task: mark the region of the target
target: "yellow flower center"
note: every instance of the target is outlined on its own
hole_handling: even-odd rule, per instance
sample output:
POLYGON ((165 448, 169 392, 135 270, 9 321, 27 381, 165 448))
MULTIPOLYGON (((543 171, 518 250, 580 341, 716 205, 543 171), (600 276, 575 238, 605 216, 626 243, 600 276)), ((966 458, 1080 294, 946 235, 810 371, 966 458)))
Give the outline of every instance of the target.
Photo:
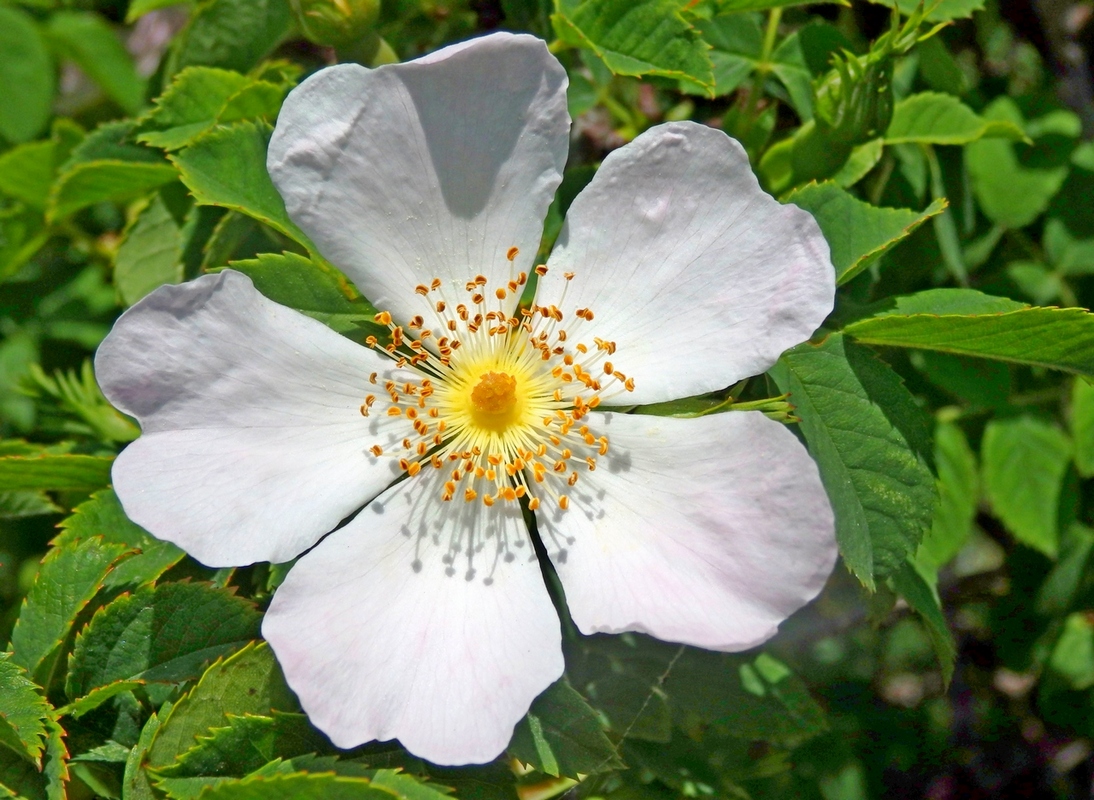
POLYGON ((504 372, 489 371, 482 375, 479 381, 472 390, 470 395, 471 405, 470 413, 476 424, 485 429, 501 432, 519 419, 522 408, 517 395, 517 380, 512 376, 504 372))
MULTIPOLYGON (((578 309, 568 327, 563 327, 564 313, 554 305, 512 309, 506 299, 518 294, 528 279, 524 273, 491 293, 485 291, 486 277, 477 276, 463 287, 471 302, 452 302, 439 278, 415 290, 431 302, 438 326, 417 315, 403 327, 395 324, 388 312, 377 313, 376 321, 390 329, 390 341, 383 344, 370 335, 366 343, 392 359, 399 372, 383 382, 375 372, 369 379, 387 394, 386 415, 406 419, 406 431, 369 447, 374 457, 394 456, 410 477, 429 467, 443 472, 442 500, 479 500, 488 506, 527 497, 531 511, 548 501, 563 511, 569 507, 569 489, 608 452, 609 441, 585 421, 589 412, 605 400, 633 390, 635 381, 616 369, 608 358, 615 353, 616 343, 585 335, 595 316, 590 309, 578 309)), ((360 410, 367 417, 379 396, 369 394, 360 410)), ((535 270, 541 276, 548 269, 542 265, 535 270)))

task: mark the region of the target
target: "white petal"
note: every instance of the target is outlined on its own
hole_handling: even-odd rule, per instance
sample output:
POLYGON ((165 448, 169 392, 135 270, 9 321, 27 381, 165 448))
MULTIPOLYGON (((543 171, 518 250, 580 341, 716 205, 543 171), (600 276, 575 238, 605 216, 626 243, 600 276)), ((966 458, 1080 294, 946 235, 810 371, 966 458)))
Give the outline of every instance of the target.
POLYGON ((516 504, 486 506, 476 503, 440 501, 440 473, 431 469, 392 488, 300 560, 277 591, 263 623, 263 634, 273 647, 287 679, 311 719, 338 746, 348 748, 367 741, 397 738, 410 752, 438 764, 486 763, 507 746, 514 728, 537 695, 562 674, 561 629, 516 504))
POLYGON ((639 415, 593 414, 587 424, 609 436, 610 449, 594 471, 583 475, 571 493, 571 509, 537 514, 540 533, 558 571, 572 617, 583 633, 638 631, 666 640, 720 650, 743 650, 763 642, 775 633, 780 622, 815 596, 823 586, 836 558, 833 515, 814 462, 791 432, 757 412, 733 412, 687 420, 639 415))
POLYGON ((389 310, 401 322, 428 311, 414 287, 438 277, 462 302, 465 283, 479 273, 490 279, 490 291, 531 266, 540 241, 543 220, 561 176, 567 155, 569 120, 565 100, 566 73, 541 40, 530 36, 499 33, 443 49, 419 60, 369 70, 349 63, 317 72, 289 95, 280 113, 268 156, 268 168, 293 220, 313 239, 323 254, 345 272, 378 308, 389 310), (513 246, 520 250, 512 264, 506 257, 513 246))
POLYGON ((175 543, 209 566, 238 566, 262 560, 281 562, 294 558, 391 482, 397 474, 391 459, 377 459, 367 449, 373 444, 390 440, 400 422, 375 411, 366 419, 359 410, 367 394, 378 390, 367 381, 371 371, 387 374, 391 362, 333 332, 320 323, 262 297, 244 274, 225 270, 179 286, 163 286, 122 315, 96 354, 96 372, 104 393, 115 406, 140 420, 144 433, 117 458, 112 471, 114 486, 129 517, 158 537, 175 543))
POLYGON ((808 338, 833 308, 834 272, 825 240, 811 215, 792 205, 781 205, 761 190, 741 146, 720 131, 686 121, 656 126, 607 157, 587 188, 573 202, 537 297, 539 304, 557 304, 564 313, 571 339, 595 336, 618 344, 612 363, 636 381, 635 392, 625 395, 625 403, 653 403, 712 391, 768 369, 783 350, 808 338), (574 317, 574 309, 591 309, 595 320, 585 324, 574 317))

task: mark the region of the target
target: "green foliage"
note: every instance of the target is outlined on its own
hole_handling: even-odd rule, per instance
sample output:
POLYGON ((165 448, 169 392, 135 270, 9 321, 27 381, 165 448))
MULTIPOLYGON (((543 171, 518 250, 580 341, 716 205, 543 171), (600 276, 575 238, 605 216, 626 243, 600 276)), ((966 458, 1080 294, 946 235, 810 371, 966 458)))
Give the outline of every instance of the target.
POLYGON ((52 549, 42 561, 38 579, 25 599, 12 634, 11 645, 13 661, 37 678, 48 678, 58 652, 76 620, 77 616, 99 591, 109 570, 126 549, 123 545, 107 544, 96 538, 91 538, 52 549))
POLYGON ((914 553, 931 522, 931 513, 936 500, 928 433, 921 412, 897 375, 868 351, 834 333, 820 345, 805 343, 785 353, 773 375, 781 390, 792 395, 810 451, 817 462, 836 515, 837 537, 845 564, 868 587, 873 588, 877 576, 889 575, 902 568, 908 556, 914 553))
POLYGON ((216 589, 206 584, 180 582, 142 589, 131 595, 123 595, 98 611, 77 639, 69 667, 66 690, 69 697, 75 699, 117 681, 180 682, 198 677, 204 664, 239 648, 257 636, 260 616, 252 604, 228 591, 216 589))
POLYGON ((1058 505, 1064 476, 1072 455, 1072 446, 1066 435, 1054 426, 1030 416, 990 421, 984 433, 982 456, 984 488, 996 514, 1018 540, 1052 557, 1056 556, 1058 549, 1058 505))
POLYGON ((0 8, 0 592, 12 653, 0 656, 0 794, 43 800, 99 796, 121 800, 296 797, 463 798, 635 797, 866 798, 938 793, 1086 797, 1089 789, 1063 756, 1094 736, 1094 561, 1094 325, 1086 309, 1094 305, 1094 147, 1081 136, 1092 110, 1054 82, 1039 31, 1017 30, 979 0, 884 0, 899 11, 885 29, 857 0, 831 18, 792 0, 504 0, 499 4, 401 1, 317 6, 283 0, 196 0, 143 25, 177 34, 153 46, 129 25, 169 0, 72 4, 33 0, 0 8), (842 560, 824 593, 763 646, 741 654, 710 653, 637 635, 579 637, 563 617, 566 675, 535 701, 498 762, 458 769, 432 768, 390 741, 341 752, 306 720, 267 646, 257 641, 261 613, 292 564, 209 570, 131 522, 109 485, 112 459, 139 430, 104 399, 91 369, 93 351, 116 315, 159 287, 227 267, 247 274, 262 294, 358 341, 377 329, 374 308, 291 221, 264 168, 270 132, 288 90, 324 63, 404 61, 493 26, 544 37, 568 73, 575 145, 537 257, 546 260, 569 205, 608 152, 660 121, 694 119, 740 139, 766 190, 813 213, 830 247, 839 287, 834 312, 811 342, 790 350, 770 372, 715 393, 635 410, 684 416, 755 407, 797 427, 815 458, 835 509, 842 560), (334 42, 353 13, 370 32, 334 42), (970 764, 992 764, 990 788, 970 764))
POLYGON ((210 132, 171 156, 181 179, 199 204, 217 206, 238 211, 269 226, 315 252, 314 247, 305 235, 288 217, 282 199, 274 187, 265 167, 266 152, 272 128, 262 123, 240 122, 210 132))
POLYGON ((681 13, 679 3, 672 0, 556 0, 552 21, 556 34, 561 41, 572 46, 587 48, 604 62, 613 73, 632 76, 653 75, 685 79, 712 92, 715 84, 711 60, 707 53, 708 46, 681 13))
POLYGON ((935 201, 922 212, 903 209, 883 209, 861 201, 830 181, 819 184, 810 184, 791 193, 786 200, 807 210, 815 217, 830 246, 832 262, 836 270, 837 283, 844 284, 876 262, 879 256, 910 234, 923 222, 942 211, 945 206, 944 202, 935 201))
POLYGON ((23 142, 31 139, 43 128, 49 117, 54 90, 54 65, 40 31, 31 16, 16 7, 5 5, 0 7, 0 50, 5 56, 0 62, 0 106, 6 110, 0 117, 0 136, 12 142, 23 142))

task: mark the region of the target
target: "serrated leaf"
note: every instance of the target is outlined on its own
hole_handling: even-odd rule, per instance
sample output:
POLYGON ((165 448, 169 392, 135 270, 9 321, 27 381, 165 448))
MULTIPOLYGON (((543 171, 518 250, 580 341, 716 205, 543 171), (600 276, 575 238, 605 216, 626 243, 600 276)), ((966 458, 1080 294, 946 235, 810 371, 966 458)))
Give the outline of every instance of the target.
POLYGON ((132 588, 155 580, 184 557, 183 551, 171 543, 154 538, 142 528, 129 520, 113 490, 105 489, 92 495, 91 499, 77 507, 72 514, 59 525, 62 531, 52 542, 54 546, 98 536, 108 543, 121 544, 134 553, 115 565, 104 581, 105 586, 113 588, 132 588))
POLYGON ((855 322, 845 327, 844 332, 859 341, 878 345, 924 349, 1050 368, 1081 375, 1094 376, 1094 315, 1077 308, 1026 307, 1011 312, 964 315, 953 315, 940 310, 934 313, 889 314, 855 322))
POLYGON ((63 741, 63 730, 54 720, 48 719, 45 724, 46 730, 45 759, 40 768, 8 748, 0 747, 0 792, 8 791, 7 797, 17 796, 22 800, 65 800, 64 784, 68 779, 67 758, 68 754, 63 741))
POLYGON ((51 549, 42 561, 37 577, 21 608, 11 639, 13 661, 23 667, 37 679, 44 679, 52 668, 56 655, 68 635, 77 616, 100 589, 113 564, 129 549, 123 545, 107 543, 96 536, 80 542, 75 542, 51 549))
POLYGON ((183 280, 182 250, 183 246, 182 231, 160 195, 156 194, 127 228, 115 258, 114 282, 123 303, 129 307, 160 285, 179 283, 183 280))
POLYGON ((974 12, 984 9, 984 0, 930 0, 926 2, 922 0, 870 0, 872 2, 892 8, 897 8, 906 16, 913 14, 922 5, 928 10, 924 21, 931 22, 946 22, 956 19, 969 18, 974 12))
POLYGON ((23 490, 19 491, 0 491, 0 520, 7 519, 16 519, 47 514, 60 513, 63 509, 52 502, 43 491, 23 490))
POLYGON ((288 0, 205 0, 198 4, 186 27, 178 36, 168 57, 167 74, 171 75, 190 66, 201 65, 233 70, 243 73, 248 71, 267 55, 290 30, 291 16, 288 0))
POLYGON ((929 218, 942 212, 946 203, 937 201, 921 212, 908 209, 879 208, 859 200, 831 181, 818 184, 811 184, 792 192, 786 200, 812 213, 829 243, 838 283, 843 284, 855 277, 886 251, 903 239, 929 218))
POLYGON ((95 689, 120 680, 136 680, 173 683, 198 677, 205 663, 238 649, 257 637, 261 615, 249 601, 204 583, 164 583, 120 597, 98 611, 78 637, 70 660, 66 691, 70 698, 80 698, 95 689))
POLYGON ((319 262, 297 254, 286 252, 281 254, 263 253, 254 259, 231 262, 230 267, 249 276, 259 291, 271 300, 295 309, 323 322, 339 332, 359 331, 362 323, 371 323, 377 310, 359 295, 351 283, 339 272, 324 262, 319 262))
POLYGON ((984 138, 998 138, 1023 141, 1026 137, 1021 127, 1010 120, 998 119, 987 119, 977 114, 953 95, 934 92, 923 92, 909 96, 895 105, 890 125, 884 136, 885 144, 913 143, 947 145, 962 145, 984 138))
POLYGON ((169 716, 173 708, 171 702, 166 702, 158 712, 153 712, 142 728, 136 745, 131 749, 124 768, 122 788, 124 800, 157 800, 147 773, 143 767, 149 749, 160 727, 161 719, 169 716))
POLYGON ((226 715, 227 726, 210 729, 207 735, 199 735, 195 746, 181 754, 175 762, 156 771, 159 776, 175 778, 213 776, 241 778, 260 768, 269 761, 313 753, 334 754, 336 750, 327 738, 310 725, 305 715, 273 711, 268 715, 226 715))
POLYGON ((948 626, 936 593, 911 563, 906 563, 902 568, 893 573, 890 580, 893 590, 905 599, 910 607, 921 619, 931 640, 942 675, 944 685, 948 687, 953 674, 957 653, 956 643, 948 626))
POLYGON ((0 53, 4 54, 0 61, 0 107, 4 110, 0 117, 0 136, 14 143, 24 142, 33 138, 45 127, 50 115, 55 86, 54 66, 45 42, 32 17, 16 6, 0 4, 0 53))
MULTIPOLYGON (((724 96, 735 90, 755 69, 762 55, 763 33, 759 25, 750 14, 719 14, 708 20, 697 20, 695 26, 704 40, 711 48, 708 54, 712 64, 715 96, 724 96)), ((707 95, 711 92, 709 87, 684 81, 681 87, 686 91, 707 95)))
POLYGON ((390 800, 399 796, 389 788, 375 785, 367 779, 346 777, 328 774, 291 773, 266 776, 257 776, 237 781, 227 781, 212 787, 201 795, 202 800, 390 800))
POLYGON ((105 457, 65 454, 54 455, 45 454, 34 456, 0 456, 0 486, 9 491, 24 490, 77 490, 98 489, 109 483, 113 457, 105 457))
POLYGON ((674 0, 555 0, 555 12, 551 18, 557 37, 566 44, 590 49, 616 74, 633 76, 654 75, 690 81, 703 87, 713 96, 715 81, 708 46, 680 13, 680 4, 674 0))
POLYGON ((935 510, 931 528, 922 541, 916 556, 917 567, 926 575, 937 574, 937 569, 952 560, 971 535, 979 499, 979 474, 976 458, 963 432, 955 423, 939 423, 935 429, 935 459, 938 471, 939 500, 935 510))
POLYGON ((299 712, 295 698, 288 687, 268 645, 262 643, 248 645, 230 657, 216 662, 206 670, 197 684, 163 718, 148 750, 147 763, 154 767, 164 767, 174 762, 177 757, 197 744, 196 737, 209 735, 210 729, 228 726, 228 715, 270 715, 272 710, 299 712))
POLYGON ((0 742, 20 753, 37 766, 41 764, 41 756, 45 748, 46 722, 50 715, 50 708, 37 685, 27 677, 26 671, 11 659, 11 654, 0 654, 0 742))
POLYGON ((316 248, 287 215, 283 201, 273 184, 266 169, 266 155, 272 128, 264 123, 240 122, 207 133, 185 148, 171 155, 170 159, 177 166, 182 180, 199 204, 218 206, 241 212, 271 227, 303 245, 314 253, 316 248))
POLYGON ((841 334, 832 334, 818 346, 807 342, 786 352, 771 373, 782 392, 789 392, 810 450, 816 460, 835 513, 837 541, 846 566, 870 589, 876 578, 900 569, 917 547, 930 524, 936 500, 935 478, 932 474, 929 436, 920 410, 896 373, 869 351, 845 339, 841 334))
MULTIPOLYGON (((976 198, 983 213, 993 222, 1011 228, 1020 228, 1031 223, 1047 209, 1051 200, 1061 188, 1069 172, 1069 166, 1038 168, 1022 166, 1011 142, 1003 139, 982 139, 966 145, 965 160, 976 198)), ((1018 127, 1024 124, 1021 114, 1013 100, 1005 96, 999 98, 984 110, 983 115, 986 119, 1012 123, 1018 127)))
POLYGON ((61 54, 72 60, 114 100, 129 114, 136 114, 144 103, 145 83, 135 69, 132 58, 112 28, 99 14, 79 11, 61 11, 50 15, 47 32, 61 54))
POLYGON ((1070 441, 1063 432, 1051 424, 1029 416, 990 420, 984 432, 981 455, 984 487, 994 512, 1016 539, 1053 558, 1058 554, 1057 509, 1064 476, 1071 458, 1072 449, 1070 441))
POLYGON ((508 750, 511 755, 549 775, 575 778, 580 774, 588 774, 617 769, 623 766, 615 747, 605 734, 597 713, 565 678, 553 684, 534 701, 527 715, 517 726, 508 750))
POLYGON ((244 119, 275 118, 288 87, 267 82, 232 71, 207 67, 188 67, 177 75, 172 83, 156 103, 156 108, 141 120, 136 139, 141 142, 170 150, 178 149, 185 146, 218 123, 224 124, 244 119))
POLYGON ((144 685, 144 681, 136 680, 120 680, 95 689, 72 703, 57 709, 57 716, 72 716, 78 718, 97 708, 108 700, 124 692, 130 691, 144 685))

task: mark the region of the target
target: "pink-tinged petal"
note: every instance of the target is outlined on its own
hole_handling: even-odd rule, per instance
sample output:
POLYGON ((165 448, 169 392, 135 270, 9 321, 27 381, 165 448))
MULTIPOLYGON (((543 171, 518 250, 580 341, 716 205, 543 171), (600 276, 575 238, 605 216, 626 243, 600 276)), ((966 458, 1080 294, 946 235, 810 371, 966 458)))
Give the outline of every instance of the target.
POLYGON ((478 502, 440 501, 442 474, 431 469, 392 488, 300 560, 277 591, 263 623, 263 634, 273 647, 287 679, 313 723, 341 747, 397 738, 412 754, 445 766, 490 761, 503 751, 534 698, 563 673, 560 627, 517 505, 501 503, 489 508, 478 502))
POLYGON ((657 125, 605 159, 589 186, 574 200, 536 298, 540 304, 557 304, 565 314, 565 327, 576 341, 596 337, 618 344, 612 363, 635 381, 635 390, 617 402, 649 404, 716 390, 768 369, 785 349, 808 338, 833 308, 834 274, 827 245, 812 215, 792 205, 782 205, 761 190, 741 146, 720 131, 690 122, 657 125), (595 317, 588 323, 574 317, 577 309, 590 309, 595 317))
POLYGON ((530 268, 541 238, 543 220, 561 176, 568 150, 569 117, 566 108, 566 73, 541 40, 530 36, 498 33, 443 49, 418 60, 371 69, 348 63, 317 72, 291 93, 282 108, 269 149, 268 168, 292 218, 378 308, 387 309, 401 322, 432 309, 414 288, 440 278, 450 301, 465 299, 464 283, 480 273, 489 279, 490 291, 530 268), (511 247, 520 251, 510 262, 511 247))
POLYGON ((583 633, 638 631, 666 640, 719 650, 743 650, 762 643, 775 633, 780 622, 819 593, 836 559, 833 514, 813 460, 791 432, 758 412, 733 412, 693 419, 596 413, 589 425, 607 434, 611 447, 594 472, 584 473, 572 491, 569 511, 537 512, 540 533, 560 577, 572 617, 583 633))
POLYGON ((400 435, 400 419, 387 417, 380 406, 366 419, 359 410, 369 392, 387 396, 368 381, 371 371, 390 376, 391 362, 333 332, 323 324, 262 297, 247 276, 228 270, 181 285, 161 287, 123 314, 98 350, 95 362, 97 377, 109 401, 141 422, 143 434, 120 454, 113 467, 113 484, 128 516, 156 536, 174 542, 207 566, 238 566, 260 561, 284 562, 296 556, 393 481, 399 471, 390 458, 375 458, 368 447, 400 435))

